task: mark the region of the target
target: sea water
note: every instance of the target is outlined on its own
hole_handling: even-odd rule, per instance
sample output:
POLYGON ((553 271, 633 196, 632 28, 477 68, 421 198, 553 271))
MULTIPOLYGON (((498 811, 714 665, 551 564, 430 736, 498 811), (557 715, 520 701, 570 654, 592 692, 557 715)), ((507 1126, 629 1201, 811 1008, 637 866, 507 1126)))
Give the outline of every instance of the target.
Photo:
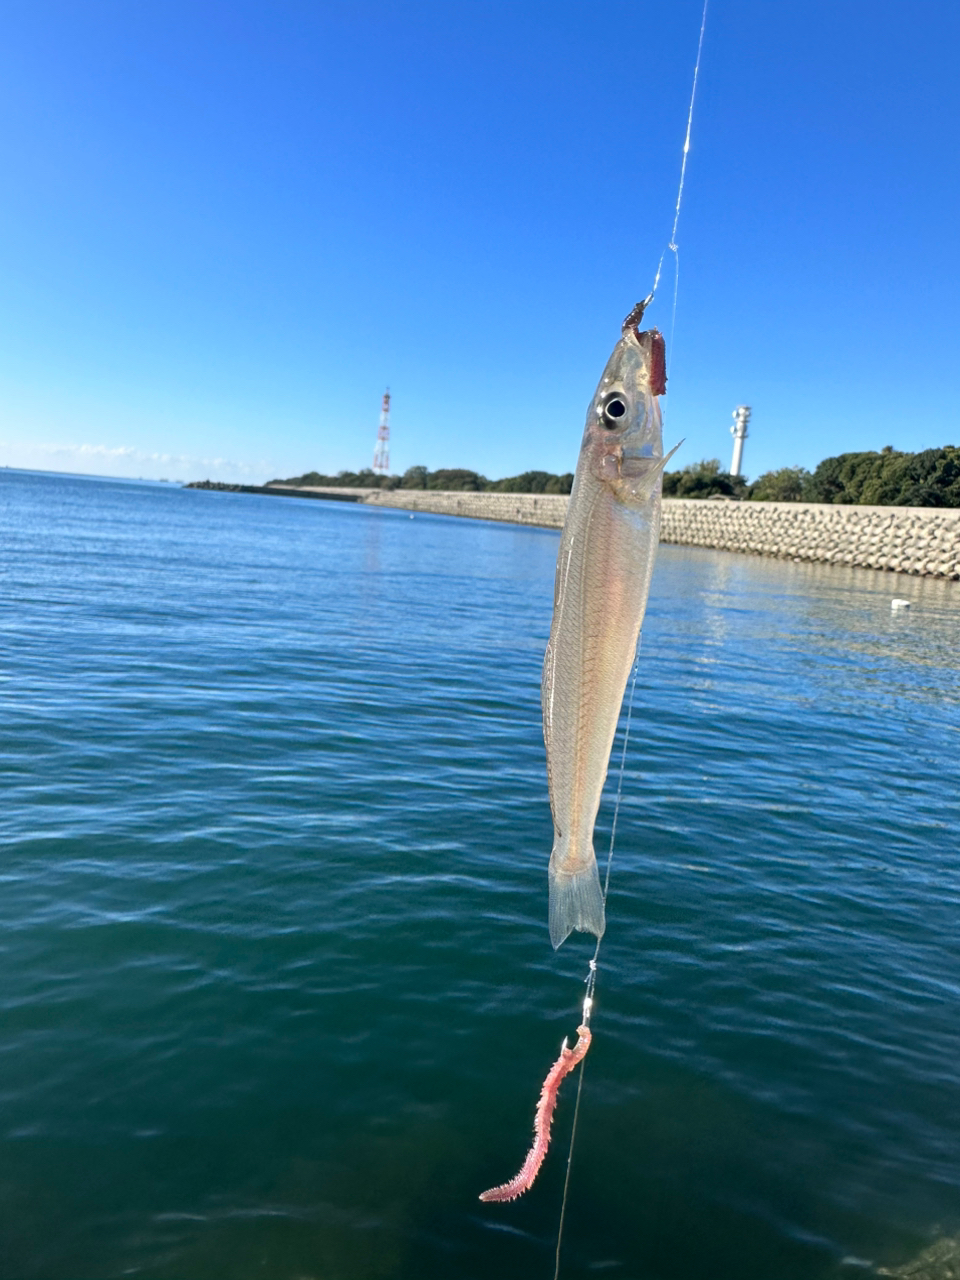
MULTIPOLYGON (((535 1188, 514 1205, 480 1205, 478 1192, 513 1175, 526 1154, 538 1088, 564 1037, 575 1034, 592 939, 576 936, 555 954, 548 943, 546 865, 552 842, 539 714, 539 672, 551 614, 556 532, 320 502, 0 471, 0 770, 0 1275, 21 1280, 124 1276, 288 1280, 550 1280, 576 1079, 562 1087, 553 1147, 535 1188)), ((960 1228, 960 584, 663 546, 643 636, 565 1229, 562 1275, 668 1280, 796 1280, 869 1274, 960 1228)), ((613 808, 608 796, 597 829, 603 859, 613 808)))

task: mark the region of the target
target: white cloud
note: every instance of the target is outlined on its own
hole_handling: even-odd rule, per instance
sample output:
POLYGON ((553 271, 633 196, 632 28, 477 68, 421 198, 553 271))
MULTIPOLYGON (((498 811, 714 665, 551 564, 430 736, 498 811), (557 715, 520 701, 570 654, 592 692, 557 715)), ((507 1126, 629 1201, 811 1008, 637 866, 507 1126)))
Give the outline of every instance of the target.
POLYGON ((84 443, 80 444, 50 443, 27 444, 20 442, 0 441, 0 465, 29 469, 62 471, 133 478, 191 480, 207 479, 245 483, 261 483, 277 474, 265 458, 249 462, 220 457, 209 457, 142 450, 134 447, 84 443))

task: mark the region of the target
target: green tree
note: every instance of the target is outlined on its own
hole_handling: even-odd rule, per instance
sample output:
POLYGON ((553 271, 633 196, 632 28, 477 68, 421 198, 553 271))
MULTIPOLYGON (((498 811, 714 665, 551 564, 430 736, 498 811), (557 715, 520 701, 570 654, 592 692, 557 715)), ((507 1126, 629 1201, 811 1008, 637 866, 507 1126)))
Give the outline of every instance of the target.
POLYGON ((746 482, 742 476, 735 476, 720 470, 719 459, 705 459, 675 472, 665 472, 663 482, 663 494, 667 497, 704 499, 716 496, 740 498, 746 494, 746 482))
POLYGON ((400 482, 401 488, 410 489, 422 490, 428 487, 429 470, 423 465, 416 465, 409 468, 404 472, 400 482))
POLYGON ((530 494, 569 493, 573 483, 573 473, 567 473, 559 476, 543 471, 528 471, 517 476, 504 478, 490 483, 488 487, 492 491, 530 494))
POLYGON ((803 467, 786 467, 764 473, 748 487, 747 497, 752 500, 761 501, 794 502, 806 501, 811 479, 811 473, 803 467))
POLYGON ((947 444, 941 448, 912 453, 900 452, 887 445, 882 450, 843 454, 823 460, 814 471, 809 484, 809 500, 824 503, 845 504, 960 507, 960 448, 947 444))
POLYGON ((473 471, 466 469, 442 469, 428 473, 428 488, 432 490, 465 491, 483 491, 487 489, 489 484, 485 477, 473 471))

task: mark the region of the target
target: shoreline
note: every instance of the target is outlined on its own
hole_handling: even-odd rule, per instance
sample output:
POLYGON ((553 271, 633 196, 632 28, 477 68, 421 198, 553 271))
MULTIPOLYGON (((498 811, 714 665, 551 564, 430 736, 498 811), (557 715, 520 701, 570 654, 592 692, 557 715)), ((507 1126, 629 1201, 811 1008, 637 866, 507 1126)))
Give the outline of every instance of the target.
MULTIPOLYGON (((960 508, 867 506, 664 498, 660 542, 810 562, 828 563, 960 581, 960 508)), ((567 495, 460 491, 357 489, 279 485, 254 486, 221 484, 207 481, 185 486, 189 488, 359 503, 364 505, 557 529, 562 527, 569 499, 567 495)))

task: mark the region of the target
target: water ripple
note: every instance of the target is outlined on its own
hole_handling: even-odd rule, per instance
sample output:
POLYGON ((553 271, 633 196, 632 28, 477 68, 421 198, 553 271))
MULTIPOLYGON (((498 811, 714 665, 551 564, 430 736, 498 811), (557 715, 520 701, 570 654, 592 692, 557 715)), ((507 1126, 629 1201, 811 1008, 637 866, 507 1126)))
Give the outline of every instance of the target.
MULTIPOLYGON (((527 1277, 550 1268, 563 1159, 548 1160, 535 1196, 480 1216, 475 1195, 520 1164, 542 1074, 575 1025, 590 942, 576 938, 554 956, 545 932, 545 867, 551 841, 538 710, 539 668, 551 614, 554 532, 175 488, 0 472, 1 638, 0 1087, 4 1160, 0 1215, 7 1275, 250 1275, 375 1277, 527 1277)), ((568 1227, 570 1274, 652 1274, 675 1280, 838 1280, 850 1259, 902 1260, 933 1230, 960 1226, 960 950, 955 923, 960 902, 960 596, 955 583, 897 579, 914 608, 891 614, 889 575, 663 547, 645 628, 568 1227)))

